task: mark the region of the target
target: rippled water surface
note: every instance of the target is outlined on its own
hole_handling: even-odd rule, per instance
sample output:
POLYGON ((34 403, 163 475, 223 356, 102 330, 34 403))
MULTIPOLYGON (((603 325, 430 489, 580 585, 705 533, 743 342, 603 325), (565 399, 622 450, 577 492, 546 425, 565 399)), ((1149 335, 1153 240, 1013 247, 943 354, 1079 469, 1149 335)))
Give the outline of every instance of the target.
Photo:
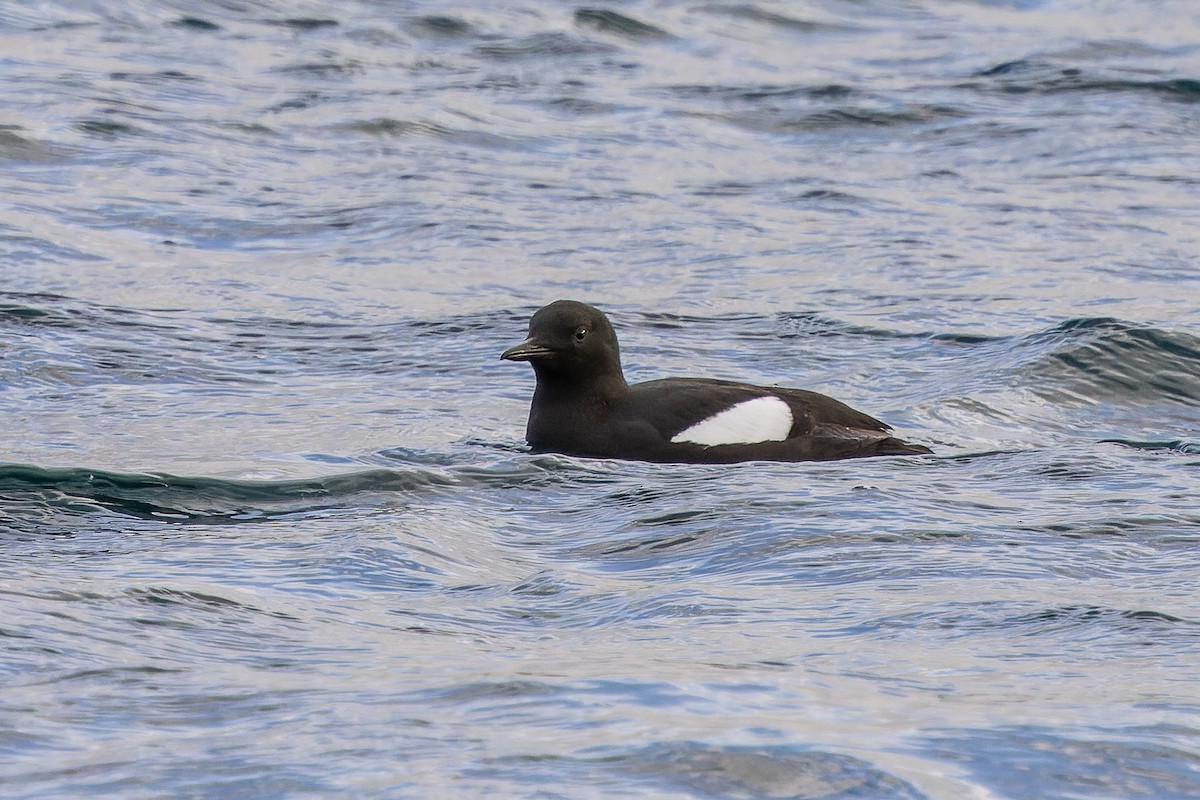
POLYGON ((9 3, 0 7, 0 650, 0 780, 5 798, 344 797, 1200 798, 1200 12, 1190 0, 636 2, 602 5, 137 1, 9 3), (816 388, 881 417, 937 455, 813 464, 655 465, 528 455, 521 441, 533 375, 496 357, 521 338, 531 311, 560 296, 590 301, 611 312, 631 380, 689 374, 816 388))

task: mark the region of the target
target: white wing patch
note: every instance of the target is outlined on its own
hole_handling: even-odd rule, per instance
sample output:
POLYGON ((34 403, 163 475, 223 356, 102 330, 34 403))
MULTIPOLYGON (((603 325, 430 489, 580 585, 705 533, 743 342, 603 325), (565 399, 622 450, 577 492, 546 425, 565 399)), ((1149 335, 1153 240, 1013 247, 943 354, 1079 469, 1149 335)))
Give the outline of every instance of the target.
POLYGON ((750 444, 765 441, 781 441, 787 438, 793 423, 793 415, 787 403, 777 396, 763 396, 735 404, 710 417, 683 430, 670 439, 674 443, 692 443, 707 446, 735 444, 750 444))

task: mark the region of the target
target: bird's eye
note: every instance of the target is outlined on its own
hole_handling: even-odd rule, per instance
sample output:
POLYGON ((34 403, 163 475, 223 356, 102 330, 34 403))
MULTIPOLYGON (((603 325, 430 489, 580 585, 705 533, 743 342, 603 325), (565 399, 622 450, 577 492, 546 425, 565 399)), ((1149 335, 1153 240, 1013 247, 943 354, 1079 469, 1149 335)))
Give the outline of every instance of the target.
POLYGON ((574 337, 575 341, 582 342, 586 337, 588 333, 588 329, 585 327, 580 327, 575 330, 574 337))

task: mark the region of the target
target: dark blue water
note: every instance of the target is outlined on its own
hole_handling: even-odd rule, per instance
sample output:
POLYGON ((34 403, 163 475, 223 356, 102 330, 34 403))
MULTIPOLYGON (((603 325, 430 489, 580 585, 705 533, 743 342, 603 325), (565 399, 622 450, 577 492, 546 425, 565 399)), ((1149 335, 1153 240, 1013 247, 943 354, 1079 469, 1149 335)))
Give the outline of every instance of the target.
POLYGON ((1186 0, 720 3, 496 4, 239 2, 8 3, 0 10, 0 784, 5 798, 597 797, 730 798, 1200 798, 1200 12, 1186 0), (497 355, 522 337, 531 311, 561 296, 599 304, 616 322, 630 379, 700 375, 820 389, 884 419, 937 456, 813 464, 655 465, 528 455, 521 442, 533 375, 497 355))

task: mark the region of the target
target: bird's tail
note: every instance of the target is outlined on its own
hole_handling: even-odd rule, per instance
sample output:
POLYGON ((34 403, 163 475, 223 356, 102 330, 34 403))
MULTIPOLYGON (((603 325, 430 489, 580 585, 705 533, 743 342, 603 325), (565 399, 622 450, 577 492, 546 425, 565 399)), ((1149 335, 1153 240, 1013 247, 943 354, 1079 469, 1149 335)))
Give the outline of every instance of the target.
POLYGON ((884 456, 889 455, 913 455, 932 454, 933 450, 923 445, 907 442, 896 437, 889 436, 876 442, 874 455, 884 456))

